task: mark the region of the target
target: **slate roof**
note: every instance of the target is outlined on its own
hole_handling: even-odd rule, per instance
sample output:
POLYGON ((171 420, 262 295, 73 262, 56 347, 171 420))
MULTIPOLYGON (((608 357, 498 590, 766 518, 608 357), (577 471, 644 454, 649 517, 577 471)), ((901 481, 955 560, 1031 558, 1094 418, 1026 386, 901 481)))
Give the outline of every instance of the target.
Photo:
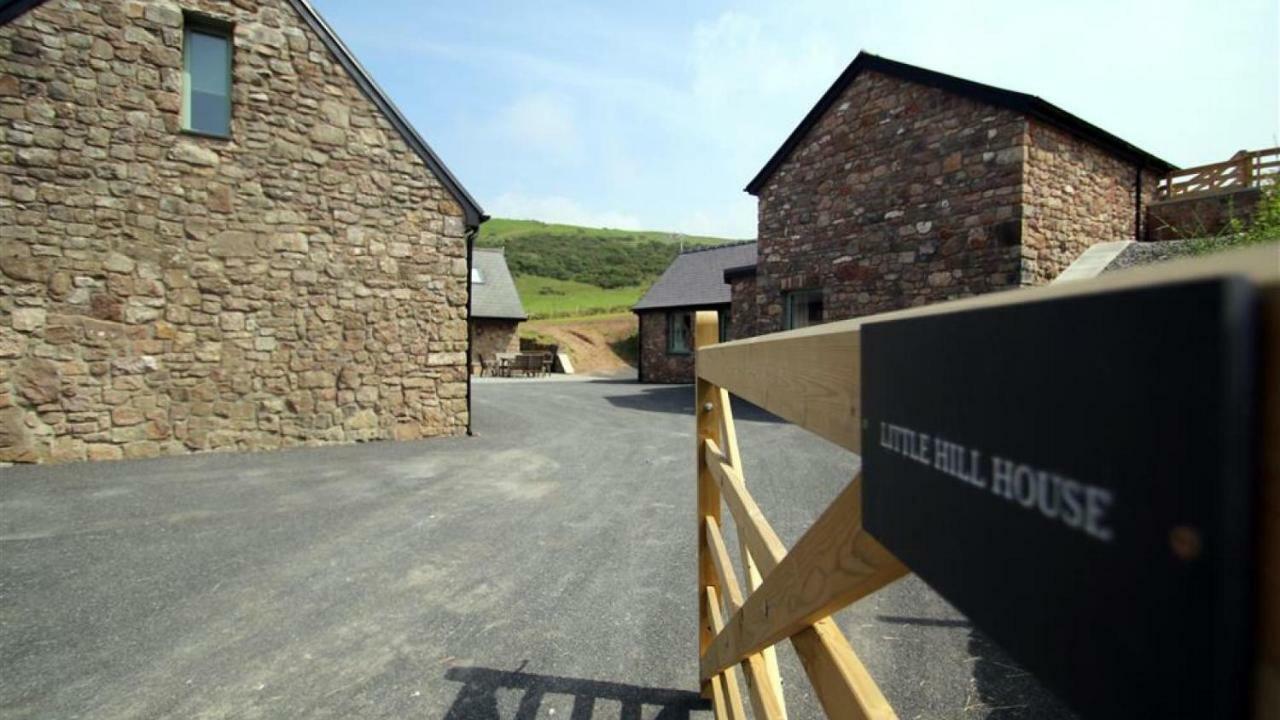
MULTIPOLYGON (((478 204, 418 133, 326 22, 307 0, 287 0, 343 67, 370 101, 381 110, 406 143, 423 161, 463 209, 467 227, 477 227, 488 218, 478 204)), ((0 25, 4 25, 48 0, 0 0, 0 25)))
POLYGON ((724 280, 724 270, 756 264, 757 241, 745 242, 687 251, 677 256, 663 274, 632 309, 638 311, 672 307, 691 307, 727 304, 731 301, 731 288, 724 280))
POLYGON ((523 307, 502 251, 496 250, 474 249, 473 254, 473 272, 478 271, 484 282, 471 282, 471 316, 477 318, 526 320, 528 316, 523 307))
POLYGON ((748 193, 757 194, 772 175, 863 70, 869 70, 957 94, 982 103, 1006 108, 1031 117, 1089 141, 1118 157, 1160 172, 1175 170, 1176 166, 1036 96, 991 86, 881 57, 861 50, 764 166, 745 188, 748 193))

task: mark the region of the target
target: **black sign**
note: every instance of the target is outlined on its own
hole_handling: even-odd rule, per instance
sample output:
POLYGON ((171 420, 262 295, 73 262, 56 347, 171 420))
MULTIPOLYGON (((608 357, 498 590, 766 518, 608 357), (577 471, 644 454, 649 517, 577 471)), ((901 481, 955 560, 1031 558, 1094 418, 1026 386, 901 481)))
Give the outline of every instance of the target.
POLYGON ((1246 712, 1252 656, 1252 504, 1255 487, 1255 296, 1246 281, 1226 278, 868 324, 862 328, 864 520, 867 530, 1085 718, 1235 718, 1246 712))

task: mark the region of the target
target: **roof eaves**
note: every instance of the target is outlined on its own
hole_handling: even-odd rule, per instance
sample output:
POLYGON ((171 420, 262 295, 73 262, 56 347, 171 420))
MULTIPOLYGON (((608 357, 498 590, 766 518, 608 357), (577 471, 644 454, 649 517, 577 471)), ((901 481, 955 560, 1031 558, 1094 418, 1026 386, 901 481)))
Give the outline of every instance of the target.
POLYGON ((10 0, 7 2, 0 2, 0 25, 6 24, 12 20, 46 1, 47 0, 10 0))
POLYGON ((785 161, 826 112, 863 70, 870 70, 968 97, 974 100, 1030 115, 1054 126, 1082 137, 1126 159, 1139 161, 1145 166, 1164 172, 1176 169, 1175 165, 1149 153, 1090 123, 1034 95, 1000 88, 881 57, 861 50, 745 188, 746 192, 756 195, 781 164, 785 161))
POLYGON ((466 226, 477 227, 488 218, 478 203, 461 184, 430 146, 418 133, 319 13, 313 8, 308 0, 288 0, 291 4, 318 35, 372 102, 381 110, 407 143, 425 162, 463 209, 466 226))
POLYGON ((731 301, 720 301, 722 302, 684 303, 660 303, 649 305, 644 305, 638 304, 632 307, 631 311, 635 314, 651 311, 664 310, 668 310, 676 308, 680 308, 692 310, 715 309, 726 307, 731 305, 731 301))
POLYGON ((726 268, 723 272, 724 282, 729 283, 733 280, 742 278, 753 277, 757 275, 757 266, 755 264, 726 268))

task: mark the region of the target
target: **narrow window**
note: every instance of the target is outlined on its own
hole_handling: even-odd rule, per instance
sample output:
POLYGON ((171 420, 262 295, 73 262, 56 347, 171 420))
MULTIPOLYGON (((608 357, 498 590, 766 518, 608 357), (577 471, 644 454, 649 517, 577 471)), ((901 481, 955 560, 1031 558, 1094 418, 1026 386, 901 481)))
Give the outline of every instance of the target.
POLYGON ((784 329, 790 329, 801 328, 822 323, 824 311, 823 300, 823 294, 821 290, 801 290, 788 293, 785 298, 784 329))
POLYGON ((731 321, 731 308, 725 308, 718 311, 719 342, 726 342, 729 338, 729 325, 731 321))
POLYGON ((183 129, 193 132, 221 137, 230 137, 231 97, 231 68, 232 48, 230 27, 187 16, 184 30, 183 61, 183 100, 182 123, 183 129))
POLYGON ((693 313, 686 311, 674 311, 667 314, 668 319, 667 350, 669 354, 687 354, 691 352, 692 325, 693 313))

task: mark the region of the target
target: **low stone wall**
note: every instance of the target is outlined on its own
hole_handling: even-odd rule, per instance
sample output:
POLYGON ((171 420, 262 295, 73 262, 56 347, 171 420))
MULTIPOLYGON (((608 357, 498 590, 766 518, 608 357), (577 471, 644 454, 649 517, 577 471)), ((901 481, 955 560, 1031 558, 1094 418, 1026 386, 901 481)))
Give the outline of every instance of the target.
POLYGON ((1228 228, 1232 219, 1236 219, 1246 224, 1251 221, 1261 196, 1261 191, 1255 187, 1243 190, 1154 202, 1147 209, 1148 239, 1157 241, 1190 238, 1203 238, 1218 235, 1228 228))
POLYGON ((667 352, 668 312, 663 310, 639 313, 640 371, 640 381, 651 383, 689 383, 694 381, 694 356, 690 354, 672 354, 667 352))
POLYGON ((471 322, 472 339, 471 358, 473 373, 479 375, 483 367, 496 367, 496 353, 520 351, 520 342, 518 334, 519 321, 508 319, 474 318, 471 322))

